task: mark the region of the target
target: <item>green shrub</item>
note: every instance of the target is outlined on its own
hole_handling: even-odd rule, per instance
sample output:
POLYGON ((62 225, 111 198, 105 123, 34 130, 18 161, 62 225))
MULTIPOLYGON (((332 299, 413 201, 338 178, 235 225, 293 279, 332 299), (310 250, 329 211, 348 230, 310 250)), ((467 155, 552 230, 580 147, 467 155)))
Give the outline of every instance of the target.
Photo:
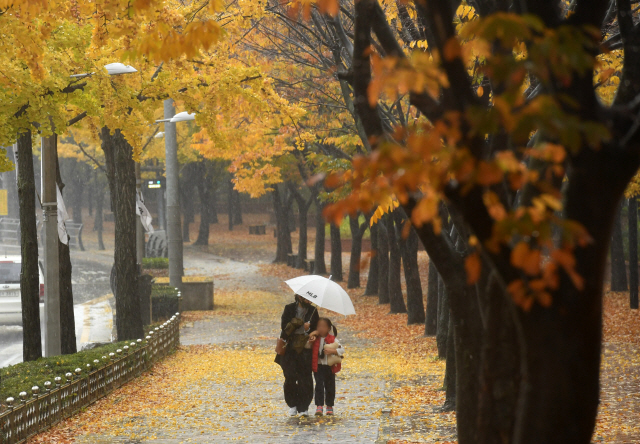
POLYGON ((151 297, 173 297, 177 298, 179 292, 175 288, 165 284, 158 284, 154 283, 152 286, 151 297))
MULTIPOLYGON (((93 349, 79 352, 72 354, 41 358, 35 361, 25 362, 5 367, 0 369, 0 406, 5 403, 6 398, 12 397, 18 402, 20 392, 25 391, 31 396, 31 389, 34 385, 39 387, 43 394, 44 382, 49 381, 55 386, 54 377, 60 376, 63 382, 67 380, 63 377, 67 373, 73 373, 77 367, 83 369, 82 376, 87 376, 87 363, 92 364, 92 370, 96 369, 93 362, 97 358, 100 362, 98 369, 110 361, 103 361, 102 357, 113 353, 134 341, 122 341, 97 347, 93 349)), ((145 334, 162 324, 160 323, 153 323, 144 327, 145 334)))
POLYGON ((169 261, 168 258, 158 257, 150 257, 148 258, 144 257, 142 264, 144 269, 168 269, 169 265, 169 261))
POLYGON ((175 288, 168 285, 154 284, 152 287, 151 297, 152 309, 152 320, 155 321, 164 320, 169 318, 179 311, 179 305, 178 292, 175 288))
POLYGON ((38 386, 43 391, 45 381, 49 381, 54 385, 54 378, 60 376, 65 381, 64 375, 69 372, 74 373, 76 368, 81 368, 83 377, 87 374, 86 364, 90 363, 94 369, 94 359, 100 360, 99 368, 107 363, 101 358, 130 343, 130 340, 116 343, 109 344, 73 354, 42 358, 35 361, 20 363, 0 369, 0 402, 2 403, 10 396, 18 400, 20 391, 26 391, 31 398, 31 387, 38 386))

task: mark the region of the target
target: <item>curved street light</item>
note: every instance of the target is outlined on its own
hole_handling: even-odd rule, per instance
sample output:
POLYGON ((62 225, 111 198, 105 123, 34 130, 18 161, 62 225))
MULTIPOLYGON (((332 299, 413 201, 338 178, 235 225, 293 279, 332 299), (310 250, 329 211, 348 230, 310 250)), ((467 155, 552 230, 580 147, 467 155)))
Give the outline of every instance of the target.
POLYGON ((174 123, 178 122, 185 121, 195 120, 195 113, 189 113, 185 111, 184 111, 177 114, 170 119, 169 122, 174 123))
MULTIPOLYGON (((129 65, 125 65, 122 63, 117 62, 115 63, 111 63, 104 66, 104 67, 109 75, 119 75, 123 74, 134 73, 138 70, 129 65)), ((90 76, 95 74, 95 72, 90 73, 86 73, 70 75, 71 78, 82 78, 90 76)))

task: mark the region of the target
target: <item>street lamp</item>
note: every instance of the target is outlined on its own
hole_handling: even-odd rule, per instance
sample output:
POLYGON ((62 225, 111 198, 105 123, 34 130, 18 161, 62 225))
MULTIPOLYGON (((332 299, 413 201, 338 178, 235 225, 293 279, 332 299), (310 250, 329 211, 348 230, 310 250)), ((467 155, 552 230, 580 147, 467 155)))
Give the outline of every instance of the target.
MULTIPOLYGON (((109 75, 119 75, 123 74, 134 73, 138 71, 131 66, 120 63, 112 63, 104 66, 104 67, 109 75)), ((88 73, 76 74, 69 76, 72 78, 82 78, 91 76, 95 74, 95 72, 91 72, 93 73, 88 73)))
POLYGON ((177 155, 177 143, 176 122, 195 120, 195 113, 182 112, 175 115, 174 101, 168 98, 164 103, 164 119, 157 120, 156 123, 164 122, 165 152, 166 156, 165 163, 166 174, 167 212, 167 236, 169 255, 169 268, 170 286, 177 288, 182 288, 183 258, 183 249, 179 201, 179 167, 177 155))
MULTIPOLYGON (((44 291, 45 311, 44 327, 45 357, 61 355, 60 295, 59 275, 58 238, 58 201, 56 181, 57 137, 52 123, 52 136, 42 137, 42 153, 41 157, 42 165, 42 196, 43 220, 45 228, 44 256, 44 276, 45 282, 44 291)), ((120 63, 112 63, 104 67, 109 75, 118 75, 137 72, 136 68, 120 63)), ((86 73, 69 76, 74 79, 88 77, 96 73, 86 73)))
POLYGON ((195 113, 189 113, 185 111, 179 113, 172 117, 169 121, 170 123, 174 123, 184 121, 195 120, 195 113))

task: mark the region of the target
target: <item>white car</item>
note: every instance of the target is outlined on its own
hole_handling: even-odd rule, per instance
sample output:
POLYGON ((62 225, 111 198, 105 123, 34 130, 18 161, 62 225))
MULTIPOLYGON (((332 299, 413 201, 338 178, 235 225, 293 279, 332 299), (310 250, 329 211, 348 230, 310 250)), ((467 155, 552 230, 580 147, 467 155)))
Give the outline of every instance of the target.
MULTIPOLYGON (((0 257, 0 325, 22 325, 20 282, 21 265, 22 259, 20 255, 0 257)), ((41 264, 39 262, 39 285, 40 311, 41 321, 43 320, 44 310, 44 278, 41 264)))

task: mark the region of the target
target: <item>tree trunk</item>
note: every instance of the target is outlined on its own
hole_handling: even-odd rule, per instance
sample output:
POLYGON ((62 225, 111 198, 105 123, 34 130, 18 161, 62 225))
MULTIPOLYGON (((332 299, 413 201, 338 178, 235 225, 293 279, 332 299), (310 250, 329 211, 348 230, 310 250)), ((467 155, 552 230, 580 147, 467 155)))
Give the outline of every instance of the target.
POLYGON ((426 316, 425 325, 425 336, 435 336, 437 331, 438 309, 438 273, 433 261, 429 258, 428 280, 426 316))
POLYGON ((401 269, 402 267, 400 250, 396 233, 393 214, 385 215, 385 222, 387 227, 389 248, 389 287, 390 313, 406 313, 407 311, 403 297, 401 285, 401 269))
POLYGON ((565 188, 565 218, 582 224, 594 241, 574 249, 575 271, 584 280, 578 288, 564 271, 560 271, 558 289, 552 292, 552 304, 548 309, 536 304, 527 312, 519 311, 526 351, 526 382, 521 390, 521 408, 518 412, 514 434, 518 442, 525 444, 542 443, 589 443, 595 426, 600 396, 600 366, 602 335, 602 292, 608 246, 607 242, 611 239, 615 216, 627 181, 635 171, 621 166, 618 157, 605 147, 595 150, 582 147, 576 165, 569 170, 569 179, 565 188))
MULTIPOLYGON (((445 226, 438 235, 434 234, 432 225, 424 225, 416 228, 430 258, 436 267, 440 277, 438 285, 441 293, 438 303, 438 315, 436 341, 440 358, 447 357, 446 349, 452 345, 447 343, 449 324, 453 322, 455 344, 456 378, 456 414, 458 430, 458 441, 462 444, 478 442, 477 433, 480 362, 483 330, 480 313, 478 288, 483 288, 482 283, 472 286, 467 286, 463 258, 459 251, 467 248, 456 248, 457 230, 452 229, 450 234, 445 226)), ((466 232, 460 239, 466 238, 466 232)))
POLYGON ((322 213, 324 207, 316 195, 315 201, 316 209, 316 234, 314 258, 314 274, 319 275, 323 275, 327 274, 325 258, 325 234, 326 222, 322 213))
MULTIPOLYGON (((183 242, 190 242, 190 224, 195 221, 195 209, 193 183, 195 181, 187 180, 183 175, 183 180, 181 180, 179 190, 183 216, 182 233, 183 242)), ((190 173, 196 170, 201 173, 201 163, 192 163, 184 167, 188 168, 190 173)), ((199 191, 200 191, 200 186, 203 186, 204 176, 200 174, 196 182, 199 191)), ((203 215, 201 210, 201 219, 206 216, 203 215)), ((202 204, 202 198, 199 192, 201 202, 202 204)), ((187 172, 185 176, 189 175, 187 172)))
MULTIPOLYGON (((72 211, 72 219, 74 223, 82 223, 82 203, 84 191, 86 184, 85 182, 78 179, 74 190, 67 195, 73 199, 71 203, 72 211)), ((80 168, 75 168, 78 175, 81 174, 80 168)))
MULTIPOLYGON (((72 286, 72 268, 69 245, 62 243, 58 238, 59 284, 60 310, 61 342, 61 354, 72 354, 77 352, 77 346, 75 328, 75 321, 73 291, 72 286)), ((60 174, 59 160, 56 151, 56 183, 62 194, 65 187, 60 174)), ((76 212, 81 213, 81 199, 77 199, 74 208, 74 222, 75 220, 76 212)), ((57 148, 57 136, 56 138, 56 150, 57 148)))
MULTIPOLYGON (((456 375, 456 415, 458 427, 458 439, 460 444, 477 442, 478 400, 480 387, 479 382, 483 333, 478 304, 478 297, 475 287, 468 288, 455 294, 459 289, 447 291, 448 301, 451 312, 449 323, 453 323, 455 347, 456 375)), ((450 349, 450 343, 446 347, 450 349)))
POLYGON ((347 288, 351 289, 360 287, 360 265, 362 245, 362 240, 364 231, 362 231, 358 220, 359 216, 358 214, 354 215, 349 215, 349 221, 352 241, 351 248, 351 253, 349 267, 349 271, 347 288))
POLYGON ((447 342, 447 338, 449 326, 449 303, 447 290, 441 277, 438 274, 438 299, 437 322, 436 341, 438 353, 438 357, 441 359, 446 358, 447 342))
MULTIPOLYGON (((288 228, 287 205, 280 193, 279 187, 275 184, 272 192, 276 222, 277 245, 275 263, 287 263, 288 256, 292 251, 292 245, 290 232, 288 228)), ((232 220, 232 212, 229 212, 231 222, 232 220)))
POLYGON ((17 186, 20 205, 19 211, 20 219, 21 253, 22 259, 20 281, 23 335, 23 361, 32 361, 42 357, 41 335, 39 305, 39 274, 35 198, 36 194, 33 161, 33 156, 31 132, 27 131, 19 134, 18 139, 18 182, 17 186))
POLYGON ((628 291, 626 271, 626 267, 623 244, 621 218, 622 202, 618 207, 614 224, 611 245, 611 291, 628 291))
POLYGON ((425 312, 422 288, 418 264, 418 248, 419 240, 415 231, 411 226, 409 233, 409 237, 403 240, 401 234, 403 222, 397 226, 397 234, 400 240, 400 249, 407 290, 407 303, 408 325, 415 324, 420 324, 425 322, 425 312))
POLYGON ((512 313, 514 309, 513 304, 508 295, 504 294, 495 276, 491 276, 487 285, 483 287, 488 289, 483 296, 483 305, 486 309, 485 329, 483 339, 480 378, 480 389, 478 405, 478 419, 477 423, 478 435, 478 444, 492 444, 498 442, 508 442, 513 435, 520 382, 520 352, 517 337, 518 337, 512 313))
POLYGON ((444 386, 446 393, 445 402, 441 410, 444 411, 452 411, 456 409, 456 395, 457 391, 456 376, 456 360, 454 324, 449 313, 449 315, 446 351, 446 366, 444 382, 444 386))
POLYGON ((212 191, 211 193, 209 217, 210 217, 210 224, 217 224, 219 223, 217 210, 217 190, 215 184, 212 187, 212 191))
POLYGON ((331 272, 332 280, 339 282, 343 280, 342 259, 342 248, 340 231, 340 227, 334 224, 336 223, 331 223, 330 226, 331 250, 331 272))
POLYGON ((89 181, 87 186, 88 190, 88 200, 87 198, 88 210, 89 216, 92 217, 93 215, 94 210, 95 190, 95 185, 96 184, 91 181, 89 181))
POLYGON ((135 176, 135 168, 132 156, 132 148, 118 129, 112 135, 109 129, 105 127, 101 130, 102 146, 105 156, 105 162, 115 220, 115 241, 114 256, 115 278, 116 319, 116 328, 119 341, 143 338, 143 329, 140 306, 140 300, 137 293, 137 283, 138 273, 136 261, 136 229, 135 196, 136 189, 135 176))
POLYGON ((378 259, 379 283, 378 292, 379 304, 387 304, 390 302, 389 295, 389 248, 388 233, 383 219, 381 219, 376 223, 378 234, 378 252, 379 250, 378 259))
POLYGON ((98 242, 98 246, 99 250, 105 250, 102 234, 103 230, 103 211, 105 192, 105 188, 99 180, 97 170, 94 176, 95 189, 96 191, 96 205, 94 223, 94 231, 97 231, 98 242))
POLYGON ((228 206, 228 225, 229 231, 233 231, 234 223, 234 212, 233 208, 234 204, 234 186, 232 181, 229 181, 227 188, 228 188, 227 194, 228 206))
POLYGON ((378 294, 379 280, 378 237, 378 223, 369 226, 371 247, 370 256, 369 271, 364 296, 373 296, 378 294))
MULTIPOLYGON (((5 181, 4 179, 3 184, 7 190, 8 206, 8 218, 19 218, 19 214, 20 208, 17 185, 17 180, 16 171, 10 171, 5 173, 4 172, 5 181)), ((5 147, 8 159, 17 164, 15 157, 13 146, 5 147)))
POLYGON ((307 222, 307 218, 309 206, 303 199, 297 199, 299 213, 299 223, 300 231, 299 235, 298 254, 296 265, 296 268, 300 269, 304 269, 307 257, 308 237, 307 222))
POLYGON ((233 191, 234 203, 233 211, 234 215, 234 225, 243 225, 242 210, 240 196, 240 195, 239 191, 235 190, 233 191))
POLYGON ((637 246, 638 242, 637 237, 637 198, 634 196, 629 199, 628 208, 628 219, 629 241, 629 270, 630 292, 630 309, 638 309, 638 257, 637 246))
POLYGON ((202 161, 198 166, 198 168, 201 172, 200 180, 197 181, 196 185, 200 202, 200 222, 197 240, 194 243, 194 245, 209 245, 210 223, 210 212, 211 204, 210 206, 211 199, 210 186, 211 178, 206 173, 206 165, 202 161))

